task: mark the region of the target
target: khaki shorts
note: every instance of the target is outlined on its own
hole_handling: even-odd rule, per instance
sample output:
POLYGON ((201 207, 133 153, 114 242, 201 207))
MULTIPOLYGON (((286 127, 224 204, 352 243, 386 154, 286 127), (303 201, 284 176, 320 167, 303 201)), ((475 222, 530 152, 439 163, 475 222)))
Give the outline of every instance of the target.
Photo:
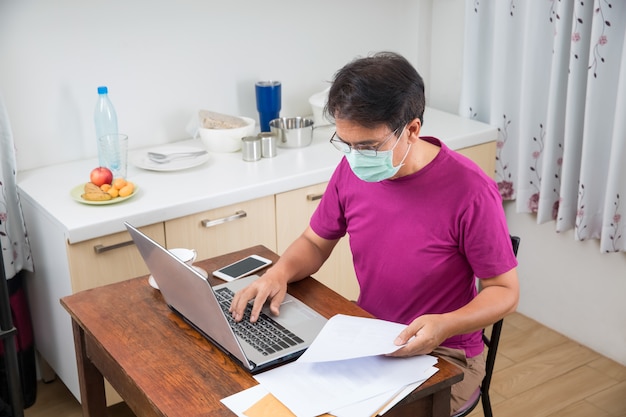
POLYGON ((464 372, 464 376, 463 380, 453 385, 451 389, 451 413, 456 412, 472 395, 482 382, 485 375, 485 359, 482 354, 471 358, 467 358, 464 351, 440 346, 435 349, 431 354, 438 356, 459 367, 464 372))

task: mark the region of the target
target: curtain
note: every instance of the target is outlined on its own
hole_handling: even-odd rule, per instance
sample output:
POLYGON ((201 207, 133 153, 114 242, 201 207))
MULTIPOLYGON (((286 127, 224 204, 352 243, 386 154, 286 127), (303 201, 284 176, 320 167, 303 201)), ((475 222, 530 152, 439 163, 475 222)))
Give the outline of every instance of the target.
POLYGON ((2 97, 0 96, 0 202, 0 241, 4 263, 6 278, 12 278, 20 271, 25 269, 33 272, 33 264, 25 224, 17 191, 16 166, 16 161, 14 143, 8 116, 2 97))
POLYGON ((573 229, 576 240, 599 239, 601 252, 626 252, 626 1, 616 0, 577 1, 569 0, 479 0, 466 0, 465 21, 465 43, 460 115, 498 126, 497 156, 495 177, 504 200, 515 200, 517 212, 536 213, 538 223, 554 222, 556 232, 573 229))

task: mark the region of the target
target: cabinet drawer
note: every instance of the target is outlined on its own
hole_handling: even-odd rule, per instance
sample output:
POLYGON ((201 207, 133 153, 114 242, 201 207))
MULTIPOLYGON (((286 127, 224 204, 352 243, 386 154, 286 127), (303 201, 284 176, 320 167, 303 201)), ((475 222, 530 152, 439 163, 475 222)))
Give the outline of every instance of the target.
POLYGON ((496 152, 496 141, 459 149, 457 152, 466 156, 472 160, 483 169, 483 170, 489 177, 494 178, 495 174, 496 152))
MULTIPOLYGON (((148 274, 149 272, 143 261, 128 232, 121 232, 73 244, 67 244, 67 250, 73 293, 84 290, 148 274)), ((165 238, 163 222, 140 228, 145 233, 163 245, 165 238)))
POLYGON ((243 248, 261 244, 276 252, 276 229, 274 203, 274 196, 270 196, 175 219, 165 222, 166 239, 168 248, 182 247, 195 249, 200 260, 239 250, 243 248))
MULTIPOLYGON (((277 243, 278 253, 282 254, 287 247, 302 233, 309 224, 310 219, 326 189, 327 183, 323 183, 312 186, 275 195, 276 196, 277 234, 277 243)), ((314 276, 319 281, 348 299, 354 300, 358 299, 359 289, 354 269, 348 238, 344 237, 338 243, 329 258, 314 276)))

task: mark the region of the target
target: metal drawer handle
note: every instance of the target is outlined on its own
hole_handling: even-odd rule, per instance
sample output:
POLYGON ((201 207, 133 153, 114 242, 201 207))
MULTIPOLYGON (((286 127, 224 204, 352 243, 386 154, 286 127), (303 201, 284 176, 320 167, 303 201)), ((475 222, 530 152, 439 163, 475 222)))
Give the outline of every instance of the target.
POLYGON ((308 194, 307 196, 307 200, 310 201, 315 201, 319 200, 323 197, 323 193, 319 194, 308 194))
POLYGON ((212 220, 202 220, 201 223, 205 228, 216 226, 222 224, 242 218, 246 217, 247 213, 242 210, 237 211, 232 215, 218 219, 212 220))
POLYGON ((94 248, 95 253, 98 254, 112 250, 135 244, 134 243, 133 239, 129 241, 121 242, 119 243, 107 246, 101 245, 95 245, 94 248))

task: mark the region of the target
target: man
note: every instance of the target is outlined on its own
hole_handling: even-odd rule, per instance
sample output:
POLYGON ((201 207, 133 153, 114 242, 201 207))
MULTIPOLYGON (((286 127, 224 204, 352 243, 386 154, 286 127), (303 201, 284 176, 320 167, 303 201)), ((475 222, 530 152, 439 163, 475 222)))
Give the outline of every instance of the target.
POLYGON ((247 301, 254 299, 251 321, 255 321, 264 302, 269 300, 272 313, 277 314, 289 283, 315 273, 328 257, 339 239, 348 234, 360 291, 358 305, 377 318, 407 324, 395 341, 399 348, 392 356, 407 356, 433 353, 454 363, 464 370, 464 380, 452 387, 452 411, 459 409, 480 384, 484 374, 482 329, 515 310, 519 295, 515 256, 513 252, 500 197, 495 182, 470 160, 452 151, 438 139, 419 136, 425 104, 423 81, 411 64, 400 55, 385 52, 352 61, 337 72, 330 90, 326 110, 335 120, 337 129, 330 142, 345 155, 333 174, 322 200, 305 231, 285 252, 277 263, 253 284, 237 293, 230 310, 236 320, 241 320, 247 301), (481 290, 477 295, 475 277, 480 278, 481 290))

